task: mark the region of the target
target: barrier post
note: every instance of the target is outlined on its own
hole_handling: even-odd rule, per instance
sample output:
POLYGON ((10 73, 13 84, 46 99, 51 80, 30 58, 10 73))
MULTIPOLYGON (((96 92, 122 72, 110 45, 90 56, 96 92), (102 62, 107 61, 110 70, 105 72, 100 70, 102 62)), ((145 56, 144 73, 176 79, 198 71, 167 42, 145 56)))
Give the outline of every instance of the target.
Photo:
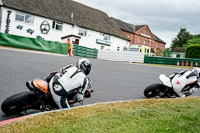
POLYGON ((184 66, 184 61, 182 61, 182 66, 184 66))
POLYGON ((196 62, 195 66, 198 67, 198 63, 196 62))
POLYGON ((179 60, 177 63, 177 66, 179 66, 179 60))
POLYGON ((186 67, 188 67, 188 61, 186 61, 186 67))
POLYGON ((191 67, 193 67, 193 61, 191 61, 191 67))

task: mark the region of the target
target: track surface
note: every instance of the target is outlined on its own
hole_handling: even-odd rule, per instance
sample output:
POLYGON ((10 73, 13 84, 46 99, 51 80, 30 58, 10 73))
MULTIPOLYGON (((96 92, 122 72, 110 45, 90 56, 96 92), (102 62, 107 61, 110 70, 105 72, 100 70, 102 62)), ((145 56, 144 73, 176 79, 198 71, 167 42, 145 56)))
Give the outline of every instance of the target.
MULTIPOLYGON (((116 101, 136 99, 140 99, 144 98, 143 93, 144 88, 148 86, 149 84, 159 82, 158 76, 162 73, 168 75, 172 74, 174 72, 179 72, 184 69, 165 67, 161 67, 145 65, 137 64, 131 64, 123 62, 117 62, 105 61, 94 59, 90 59, 92 63, 92 70, 89 76, 92 80, 92 88, 94 91, 91 98, 84 101, 84 104, 89 104, 103 102, 116 101)), ((82 57, 70 57, 63 55, 59 55, 47 53, 39 52, 35 52, 24 50, 20 50, 5 48, 0 48, 0 105, 4 99, 13 94, 28 90, 25 85, 25 81, 31 80, 36 77, 45 78, 52 71, 58 71, 64 66, 68 64, 75 64, 77 60, 82 57)), ((25 113, 19 115, 7 116, 0 111, 0 121, 25 115, 25 113)), ((200 91, 194 95, 200 96, 200 91)), ((31 111, 26 114, 33 113, 31 111)))

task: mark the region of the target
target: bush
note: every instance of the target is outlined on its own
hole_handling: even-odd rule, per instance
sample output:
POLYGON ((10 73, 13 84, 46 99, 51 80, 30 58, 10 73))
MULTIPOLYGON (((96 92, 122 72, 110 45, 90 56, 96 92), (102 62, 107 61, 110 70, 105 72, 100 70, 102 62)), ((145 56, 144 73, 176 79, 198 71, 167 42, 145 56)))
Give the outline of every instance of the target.
POLYGON ((187 58, 200 58, 200 44, 192 44, 188 46, 187 45, 185 56, 187 58))

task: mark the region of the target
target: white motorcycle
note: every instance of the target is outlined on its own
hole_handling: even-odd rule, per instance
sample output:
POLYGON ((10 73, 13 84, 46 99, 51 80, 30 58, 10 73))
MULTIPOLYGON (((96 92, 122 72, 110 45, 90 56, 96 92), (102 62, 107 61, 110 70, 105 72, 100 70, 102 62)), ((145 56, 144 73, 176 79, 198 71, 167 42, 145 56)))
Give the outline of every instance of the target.
POLYGON ((168 78, 166 75, 162 74, 159 76, 161 83, 155 83, 148 86, 144 91, 144 96, 147 98, 158 98, 156 97, 165 98, 173 98, 178 97, 180 96, 176 94, 173 88, 181 90, 182 93, 186 96, 192 95, 192 94, 196 92, 197 88, 198 90, 200 86, 199 81, 195 73, 190 71, 185 71, 181 73, 177 73, 170 75, 168 78))

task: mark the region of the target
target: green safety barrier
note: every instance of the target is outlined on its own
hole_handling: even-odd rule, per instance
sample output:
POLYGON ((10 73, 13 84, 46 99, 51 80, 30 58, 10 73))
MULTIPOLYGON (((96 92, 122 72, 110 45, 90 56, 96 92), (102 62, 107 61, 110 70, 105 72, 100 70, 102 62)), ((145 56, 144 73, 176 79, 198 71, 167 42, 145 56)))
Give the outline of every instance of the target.
POLYGON ((145 56, 144 61, 144 63, 157 64, 161 64, 172 65, 187 66, 195 66, 199 67, 200 65, 200 59, 186 58, 178 58, 162 57, 157 57, 149 56, 145 56))
POLYGON ((57 53, 64 54, 68 54, 68 44, 64 43, 57 42, 53 41, 48 41, 37 39, 25 37, 13 35, 8 34, 0 33, 0 45, 13 47, 27 49, 43 51, 57 53))
POLYGON ((73 49, 75 56, 80 56, 89 58, 93 58, 97 59, 98 51, 97 49, 94 49, 81 46, 77 45, 74 44, 73 49))
MULTIPOLYGON (((25 37, 13 35, 2 33, 0 33, 0 45, 13 47, 27 49, 43 51, 56 53, 63 54, 67 55, 68 53, 68 44, 64 43, 62 43, 54 41, 48 41, 37 39, 25 37)), ((93 49, 77 45, 74 45, 73 49, 75 56, 79 56, 91 58, 97 58, 98 51, 97 49, 93 49)))

